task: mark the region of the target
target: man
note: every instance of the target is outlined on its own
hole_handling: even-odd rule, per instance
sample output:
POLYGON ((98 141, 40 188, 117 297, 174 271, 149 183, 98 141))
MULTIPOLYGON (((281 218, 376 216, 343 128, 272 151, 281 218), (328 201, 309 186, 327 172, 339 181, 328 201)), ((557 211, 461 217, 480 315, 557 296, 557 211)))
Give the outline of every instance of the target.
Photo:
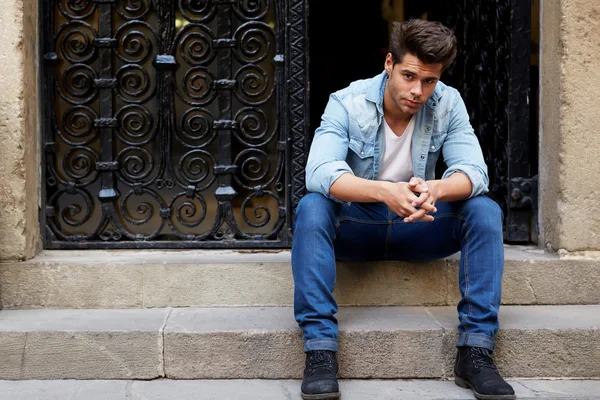
POLYGON ((458 92, 439 81, 441 74, 453 61, 456 55, 456 39, 451 31, 439 23, 413 20, 395 24, 383 73, 371 79, 354 82, 347 88, 332 94, 312 143, 306 170, 308 193, 298 205, 292 254, 292 262, 295 285, 295 317, 303 333, 306 356, 302 393, 304 399, 331 399, 340 397, 336 376, 338 368, 336 355, 338 348, 337 304, 333 296, 336 261, 399 260, 428 260, 442 258, 461 250, 459 281, 462 298, 458 305, 459 329, 458 352, 455 365, 455 382, 460 386, 472 389, 479 399, 515 399, 514 390, 500 377, 491 357, 497 330, 504 259, 501 210, 496 203, 484 196, 488 185, 487 169, 464 104, 458 92), (448 168, 440 181, 434 175, 436 162, 441 153, 448 168))

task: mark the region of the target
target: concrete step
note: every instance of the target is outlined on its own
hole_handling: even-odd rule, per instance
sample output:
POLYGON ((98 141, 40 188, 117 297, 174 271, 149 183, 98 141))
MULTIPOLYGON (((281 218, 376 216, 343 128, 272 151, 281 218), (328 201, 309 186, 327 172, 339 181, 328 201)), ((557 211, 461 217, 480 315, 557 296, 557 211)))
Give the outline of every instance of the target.
MULTIPOLYGON (((166 251, 114 251, 46 251, 28 262, 0 263, 0 285, 1 303, 4 308, 131 308, 255 306, 287 306, 292 304, 293 286, 289 251, 166 251)), ((455 305, 460 297, 457 286, 458 256, 443 260, 424 263, 392 262, 358 263, 339 263, 335 296, 341 305, 372 306, 432 306, 455 305)), ((507 247, 503 295, 503 302, 508 305, 555 304, 600 304, 600 259, 588 257, 561 257, 526 247, 507 247)))
MULTIPOLYGON (((300 399, 300 380, 225 380, 191 381, 156 380, 151 382, 141 381, 0 381, 0 391, 6 399, 17 400, 191 400, 283 400, 300 399)), ((340 380, 340 390, 344 400, 474 400, 472 392, 458 387, 451 381, 425 380, 412 381, 340 380)), ((596 400, 600 399, 600 381, 582 380, 519 380, 509 382, 513 387, 519 400, 568 400, 596 400)))
MULTIPOLYGON (((0 310, 0 379, 151 379, 164 377, 175 379, 299 379, 302 375, 304 359, 301 337, 289 307, 243 308, 97 310, 0 310)), ((352 379, 374 378, 389 379, 417 378, 431 379, 452 377, 452 364, 455 353, 457 316, 454 307, 352 307, 340 309, 340 377, 352 379)), ((506 377, 545 377, 600 378, 600 306, 506 306, 501 309, 502 329, 498 336, 496 358, 500 369, 506 377)))

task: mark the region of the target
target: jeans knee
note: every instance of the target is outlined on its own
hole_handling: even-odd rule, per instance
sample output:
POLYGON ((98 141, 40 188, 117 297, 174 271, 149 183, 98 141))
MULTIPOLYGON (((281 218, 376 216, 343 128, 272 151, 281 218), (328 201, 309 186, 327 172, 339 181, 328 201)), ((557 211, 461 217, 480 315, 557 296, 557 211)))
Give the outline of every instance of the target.
POLYGON ((473 226, 483 232, 495 234, 502 236, 503 222, 503 214, 499 205, 491 199, 485 196, 477 196, 466 201, 465 206, 466 208, 464 213, 468 220, 471 220, 473 226))
POLYGON ((296 211, 296 226, 302 225, 308 227, 314 227, 322 224, 331 222, 335 217, 339 204, 318 193, 307 193, 300 201, 296 211))

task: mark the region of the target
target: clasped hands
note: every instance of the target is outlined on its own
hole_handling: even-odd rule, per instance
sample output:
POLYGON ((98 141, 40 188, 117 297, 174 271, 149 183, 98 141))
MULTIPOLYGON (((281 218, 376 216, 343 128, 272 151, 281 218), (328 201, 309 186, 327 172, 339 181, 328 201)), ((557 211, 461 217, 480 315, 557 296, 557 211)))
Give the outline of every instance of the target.
POLYGON ((418 221, 429 222, 433 221, 434 217, 429 214, 437 212, 435 205, 437 198, 437 187, 433 181, 427 182, 420 178, 412 177, 409 182, 390 183, 386 188, 386 193, 384 197, 384 202, 391 210, 404 217, 404 222, 414 222, 418 221))

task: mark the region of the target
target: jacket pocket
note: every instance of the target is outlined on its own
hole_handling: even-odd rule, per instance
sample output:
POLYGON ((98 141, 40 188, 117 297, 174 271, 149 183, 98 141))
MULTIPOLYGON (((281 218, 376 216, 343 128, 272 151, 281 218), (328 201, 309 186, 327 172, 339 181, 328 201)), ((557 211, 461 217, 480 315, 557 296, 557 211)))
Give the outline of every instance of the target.
POLYGON ((349 149, 354 153, 361 159, 365 159, 374 156, 374 146, 371 144, 366 144, 361 140, 351 137, 349 143, 349 149))

